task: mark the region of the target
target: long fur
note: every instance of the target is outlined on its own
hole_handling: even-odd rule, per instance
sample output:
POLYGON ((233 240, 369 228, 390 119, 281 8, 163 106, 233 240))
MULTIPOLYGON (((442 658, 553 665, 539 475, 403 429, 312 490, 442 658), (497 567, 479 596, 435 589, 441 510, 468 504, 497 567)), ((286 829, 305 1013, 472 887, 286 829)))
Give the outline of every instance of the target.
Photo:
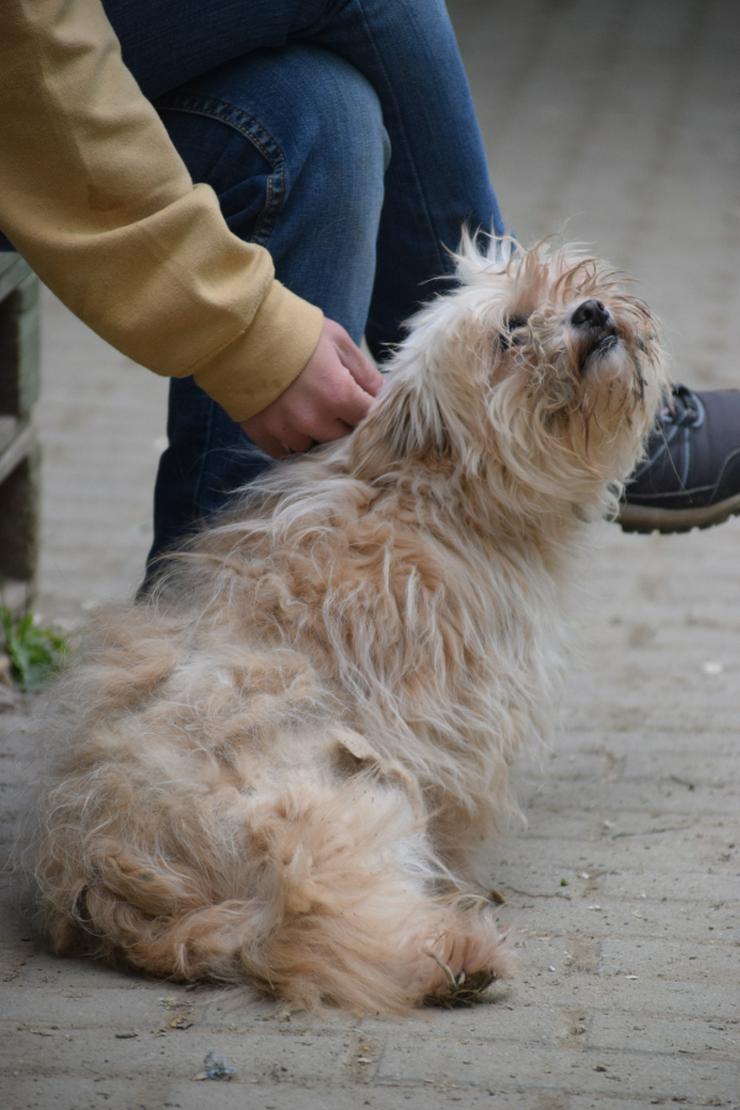
POLYGON ((546 736, 560 684, 564 597, 588 520, 613 511, 621 483, 638 458, 666 377, 651 314, 601 262, 573 249, 520 251, 496 240, 485 256, 466 238, 458 260, 459 286, 420 311, 389 368, 385 390, 367 418, 349 438, 275 467, 222 518, 168 562, 150 599, 96 618, 79 658, 57 690, 49 729, 52 754, 31 854, 41 916, 56 950, 81 947, 164 976, 253 982, 294 1004, 314 1009, 329 1002, 359 1012, 396 1012, 506 973, 506 958, 485 900, 476 894, 473 860, 480 843, 513 808, 507 773, 517 750, 546 736), (588 297, 608 305, 619 341, 602 351, 570 317, 588 297))

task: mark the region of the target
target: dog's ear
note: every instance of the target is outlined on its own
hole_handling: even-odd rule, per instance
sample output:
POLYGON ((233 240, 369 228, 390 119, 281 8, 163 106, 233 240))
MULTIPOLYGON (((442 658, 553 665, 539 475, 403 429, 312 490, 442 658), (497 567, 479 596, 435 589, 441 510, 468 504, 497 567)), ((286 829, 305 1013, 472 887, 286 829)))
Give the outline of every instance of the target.
POLYGON ((451 455, 450 435, 439 403, 432 389, 423 387, 418 381, 408 379, 389 383, 387 390, 352 436, 352 453, 353 469, 359 477, 370 478, 380 476, 396 462, 409 459, 439 461, 451 455))

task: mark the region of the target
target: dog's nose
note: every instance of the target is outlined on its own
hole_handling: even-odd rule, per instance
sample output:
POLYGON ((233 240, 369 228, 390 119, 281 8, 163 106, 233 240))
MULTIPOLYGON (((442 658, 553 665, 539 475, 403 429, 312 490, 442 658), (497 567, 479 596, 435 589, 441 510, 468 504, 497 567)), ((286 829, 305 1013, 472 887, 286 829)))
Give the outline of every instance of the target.
POLYGON ((603 328, 609 323, 611 318, 608 310, 601 301, 593 298, 584 301, 576 308, 571 317, 571 324, 575 327, 603 328))

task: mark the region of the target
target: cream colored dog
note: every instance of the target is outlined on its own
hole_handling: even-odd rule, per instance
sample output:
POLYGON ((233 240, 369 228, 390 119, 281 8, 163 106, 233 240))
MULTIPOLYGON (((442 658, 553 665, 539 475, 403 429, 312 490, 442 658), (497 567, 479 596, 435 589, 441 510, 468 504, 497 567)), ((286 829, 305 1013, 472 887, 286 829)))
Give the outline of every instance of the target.
POLYGON ((51 729, 55 754, 34 845, 34 867, 44 922, 57 950, 81 946, 165 977, 253 982, 300 1007, 334 1003, 357 1012, 398 1012, 432 998, 466 998, 506 969, 490 909, 473 884, 472 858, 509 808, 507 773, 516 751, 546 734, 560 679, 563 591, 573 572, 586 521, 614 510, 620 482, 635 465, 666 379, 652 316, 601 262, 573 251, 516 251, 497 241, 486 258, 466 239, 458 261, 459 287, 420 311, 390 367, 383 395, 351 437, 278 466, 224 517, 174 559, 151 600, 102 616, 90 632, 83 658, 61 683, 51 729))

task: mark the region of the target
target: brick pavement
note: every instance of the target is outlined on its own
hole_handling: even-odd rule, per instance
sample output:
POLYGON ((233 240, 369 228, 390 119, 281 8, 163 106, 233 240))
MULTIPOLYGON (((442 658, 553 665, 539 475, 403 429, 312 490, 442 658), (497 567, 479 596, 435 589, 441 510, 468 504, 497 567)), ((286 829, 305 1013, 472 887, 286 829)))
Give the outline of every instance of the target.
MULTIPOLYGON (((509 899, 499 914, 514 936, 521 970, 514 981, 495 990, 492 1005, 402 1022, 287 1018, 249 995, 210 988, 186 989, 74 960, 52 960, 33 939, 7 896, 2 904, 0 1092, 11 1110, 161 1107, 267 1110, 477 1106, 539 1110, 668 1106, 740 1106, 740 866, 738 705, 740 701, 740 520, 710 532, 674 538, 622 536, 613 526, 598 527, 584 606, 573 627, 575 649, 560 738, 554 750, 521 770, 528 828, 514 830, 490 851, 492 881, 509 899), (238 1072, 231 1084, 194 1081, 210 1048, 228 1056, 238 1072)), ((736 384, 740 321, 737 268, 740 227, 740 17, 731 0, 565 0, 457 1, 451 3, 488 141, 495 183, 512 225, 525 240, 563 226, 639 276, 644 295, 662 314, 680 375, 694 385, 736 384)), ((147 548, 150 487, 161 429, 164 385, 123 361, 48 302, 44 393, 39 421, 46 454, 41 610, 74 623, 88 606, 133 589, 147 548)), ((3 795, 12 814, 23 778, 24 710, 1 713, 3 795)))

